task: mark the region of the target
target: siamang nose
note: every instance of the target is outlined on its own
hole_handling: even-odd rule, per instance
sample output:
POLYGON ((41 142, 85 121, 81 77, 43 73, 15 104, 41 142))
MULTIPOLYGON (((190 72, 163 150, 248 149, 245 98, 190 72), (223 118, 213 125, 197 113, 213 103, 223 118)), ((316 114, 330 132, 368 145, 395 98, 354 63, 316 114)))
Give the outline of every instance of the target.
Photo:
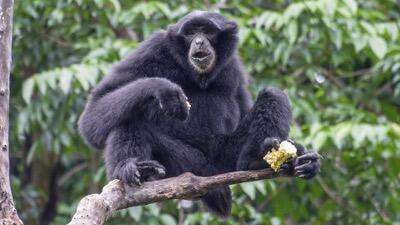
POLYGON ((195 44, 200 47, 201 46, 202 46, 204 42, 202 38, 200 37, 196 37, 195 40, 195 44))

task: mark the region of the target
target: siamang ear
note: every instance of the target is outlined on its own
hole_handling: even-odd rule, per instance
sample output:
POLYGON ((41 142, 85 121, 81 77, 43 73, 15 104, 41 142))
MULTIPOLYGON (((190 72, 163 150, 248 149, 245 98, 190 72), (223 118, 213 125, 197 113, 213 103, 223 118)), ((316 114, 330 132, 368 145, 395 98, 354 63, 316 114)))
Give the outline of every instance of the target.
POLYGON ((222 21, 217 19, 211 18, 209 19, 220 32, 236 32, 237 30, 237 26, 236 22, 232 21, 222 21))
POLYGON ((237 23, 233 21, 228 21, 226 22, 225 22, 223 27, 222 30, 224 32, 236 32, 238 27, 237 23))

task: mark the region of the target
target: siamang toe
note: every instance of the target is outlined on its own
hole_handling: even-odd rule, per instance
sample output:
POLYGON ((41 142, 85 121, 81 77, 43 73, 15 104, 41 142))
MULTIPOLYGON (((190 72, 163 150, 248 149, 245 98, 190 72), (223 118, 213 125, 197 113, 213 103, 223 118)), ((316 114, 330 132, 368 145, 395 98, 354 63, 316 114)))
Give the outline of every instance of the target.
POLYGON ((121 180, 121 181, 130 186, 136 185, 140 185, 141 184, 140 175, 138 168, 136 164, 137 160, 134 158, 128 158, 118 163, 113 173, 113 178, 121 180))
POLYGON ((310 179, 316 176, 320 171, 320 159, 321 157, 318 153, 314 152, 306 152, 306 153, 300 156, 296 159, 295 164, 294 171, 295 169, 295 175, 301 178, 308 179, 310 179))
POLYGON ((166 172, 165 171, 165 167, 156 161, 152 160, 148 160, 150 161, 141 161, 137 162, 138 172, 139 170, 140 176, 142 181, 154 180, 159 179, 165 176, 166 172))

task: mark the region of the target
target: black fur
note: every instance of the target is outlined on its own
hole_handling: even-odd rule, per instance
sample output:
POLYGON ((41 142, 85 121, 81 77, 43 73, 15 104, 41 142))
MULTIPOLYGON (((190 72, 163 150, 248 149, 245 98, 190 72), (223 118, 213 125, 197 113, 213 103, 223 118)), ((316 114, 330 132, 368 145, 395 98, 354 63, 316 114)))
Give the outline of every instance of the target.
MULTIPOLYGON (((287 96, 279 89, 268 89, 261 92, 254 106, 246 89, 247 77, 236 51, 237 37, 237 25, 216 13, 204 12, 194 12, 184 17, 165 31, 157 32, 145 41, 132 53, 113 67, 110 73, 93 90, 79 122, 79 131, 88 144, 97 149, 104 149, 108 177, 120 179, 129 185, 138 184, 142 181, 179 175, 184 172, 192 172, 197 175, 207 176, 230 171, 251 169, 255 165, 267 167, 266 163, 259 160, 265 152, 265 143, 272 139, 281 141, 287 139, 291 117, 290 105, 287 96), (190 67, 188 61, 188 46, 180 35, 181 26, 202 23, 211 23, 219 29, 217 41, 213 44, 217 57, 217 62, 210 72, 200 75, 190 67), (190 111, 186 103, 186 97, 191 105, 190 111)), ((202 197, 204 204, 212 211, 223 217, 230 215, 231 197, 229 187, 224 187, 210 192, 202 197)), ((311 178, 319 172, 319 160, 311 153, 300 162, 293 162, 289 169, 305 178, 311 178), (301 170, 295 170, 299 165, 301 170)), ((302 154, 309 154, 300 144, 296 143, 302 150, 302 154)))

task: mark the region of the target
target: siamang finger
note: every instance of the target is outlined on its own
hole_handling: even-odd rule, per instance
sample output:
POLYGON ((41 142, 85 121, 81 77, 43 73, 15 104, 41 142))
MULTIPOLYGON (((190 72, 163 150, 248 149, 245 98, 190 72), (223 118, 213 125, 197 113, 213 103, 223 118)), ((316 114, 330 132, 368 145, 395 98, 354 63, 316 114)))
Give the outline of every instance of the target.
POLYGON ((127 172, 126 170, 125 174, 124 172, 120 178, 123 182, 129 186, 137 186, 141 185, 140 177, 140 173, 136 170, 136 171, 127 172), (133 172, 133 174, 130 173, 133 172))
POLYGON ((164 168, 157 167, 151 166, 138 166, 138 170, 139 168, 141 175, 142 173, 142 177, 145 174, 152 174, 165 173, 165 172, 164 168))
POLYGON ((317 164, 313 163, 309 164, 305 167, 300 169, 295 169, 295 175, 301 178, 311 178, 315 176, 319 173, 319 166, 317 164))
POLYGON ((288 164, 282 164, 279 169, 279 171, 286 171, 290 170, 290 167, 292 167, 288 164))
POLYGON ((310 152, 308 153, 304 153, 306 154, 297 157, 298 160, 316 160, 321 158, 321 157, 318 153, 314 152, 310 152))
POLYGON ((140 166, 138 169, 140 170, 141 178, 145 180, 151 177, 156 178, 160 178, 164 177, 166 173, 165 170, 165 169, 157 167, 147 166, 140 166))
POLYGON ((166 168, 157 161, 155 160, 147 160, 145 161, 140 161, 135 164, 138 166, 149 166, 156 167, 164 169, 166 168))
POLYGON ((138 176, 135 174, 136 175, 132 177, 134 178, 129 179, 132 180, 127 184, 130 186, 135 186, 133 185, 140 186, 141 184, 140 176, 138 176))
POLYGON ((295 167, 295 171, 298 172, 296 171, 308 170, 312 170, 314 165, 313 166, 313 162, 312 164, 311 161, 308 162, 304 164, 302 164, 300 165, 295 167))
POLYGON ((315 177, 316 174, 302 174, 297 177, 299 177, 303 179, 313 179, 311 178, 315 177))
POLYGON ((276 149, 280 148, 279 147, 280 141, 278 138, 271 137, 267 137, 269 138, 265 138, 261 145, 261 152, 260 156, 262 157, 273 148, 276 149))

